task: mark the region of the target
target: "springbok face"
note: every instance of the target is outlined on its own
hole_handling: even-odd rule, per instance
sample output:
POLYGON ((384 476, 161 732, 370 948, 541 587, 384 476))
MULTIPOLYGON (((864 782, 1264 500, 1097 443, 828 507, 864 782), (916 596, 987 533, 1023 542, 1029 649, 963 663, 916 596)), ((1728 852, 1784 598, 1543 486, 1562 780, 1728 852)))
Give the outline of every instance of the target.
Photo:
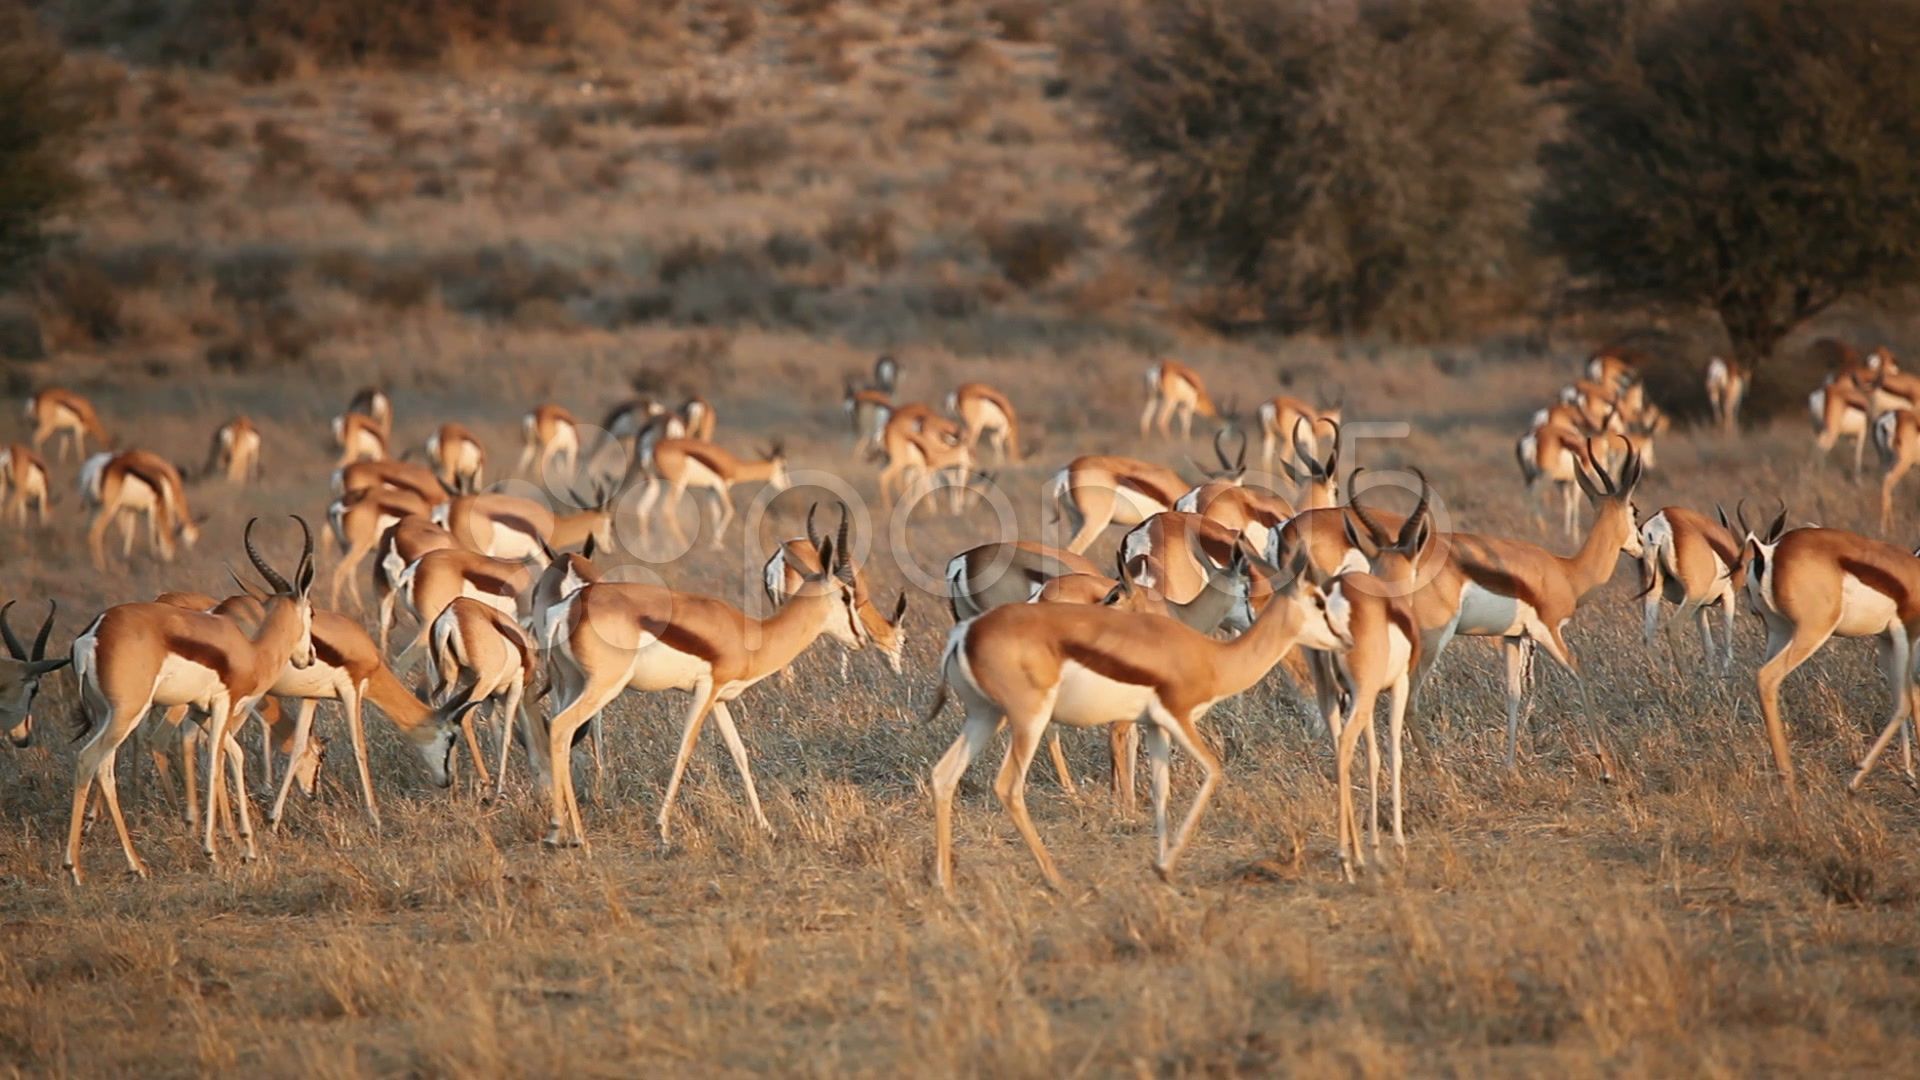
POLYGON ((58 607, 50 601, 48 615, 36 637, 32 650, 26 649, 17 638, 7 620, 7 613, 14 601, 8 601, 0 610, 0 635, 4 640, 10 659, 0 659, 0 724, 8 725, 8 739, 17 747, 25 748, 31 743, 33 728, 31 707, 41 679, 69 663, 71 658, 45 659, 45 651, 58 607))
POLYGON ((1310 582, 1299 580, 1294 587, 1294 602, 1299 605, 1304 616, 1297 647, 1326 651, 1343 651, 1352 647, 1353 641, 1344 598, 1330 599, 1325 590, 1310 582))
MULTIPOLYGON (((872 637, 859 615, 860 597, 856 573, 853 568, 848 540, 850 524, 847 511, 843 503, 839 528, 834 539, 824 539, 816 532, 813 522, 814 508, 810 507, 806 523, 806 536, 814 549, 820 570, 816 572, 795 562, 792 567, 802 575, 802 581, 794 597, 829 596, 833 602, 824 631, 851 650, 862 649, 872 637)), ((904 594, 897 610, 904 612, 904 594)))
POLYGON ((256 548, 251 538, 251 532, 258 519, 249 520, 243 535, 245 551, 255 568, 272 589, 274 594, 267 600, 267 617, 271 617, 277 606, 292 605, 299 628, 298 637, 289 655, 289 661, 294 668, 303 670, 311 667, 315 661, 315 652, 312 640, 312 608, 310 593, 315 574, 313 559, 313 540, 310 528, 302 517, 293 515, 303 534, 303 551, 293 584, 289 582, 269 565, 256 548))

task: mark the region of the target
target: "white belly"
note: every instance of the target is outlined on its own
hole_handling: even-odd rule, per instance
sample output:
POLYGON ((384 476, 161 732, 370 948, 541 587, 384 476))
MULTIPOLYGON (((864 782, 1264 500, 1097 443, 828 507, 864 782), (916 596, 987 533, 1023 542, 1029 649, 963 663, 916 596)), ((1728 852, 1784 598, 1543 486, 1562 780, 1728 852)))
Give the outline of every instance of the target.
POLYGON ((1123 486, 1115 486, 1113 522, 1117 524, 1130 525, 1140 524, 1154 515, 1164 511, 1168 508, 1153 497, 1123 486))
POLYGON ((1492 593, 1469 581, 1463 590, 1459 623, 1456 633, 1465 636, 1509 636, 1517 633, 1530 621, 1531 607, 1516 599, 1492 593))
POLYGON ((157 495, 149 485, 136 477, 128 475, 122 483, 120 505, 123 510, 132 510, 146 512, 151 512, 157 504, 157 495))
POLYGON ((1834 633, 1844 637, 1859 637, 1877 635, 1885 632, 1898 621, 1897 607, 1892 599, 1865 584, 1851 574, 1843 575, 1841 619, 1834 633))
POLYGON ((163 660, 154 683, 153 704, 160 706, 191 705, 207 707, 214 695, 225 689, 214 669, 171 653, 163 660))
POLYGON ((341 674, 338 669, 316 662, 304 670, 295 668, 290 662, 283 670, 271 689, 271 693, 282 696, 323 700, 338 700, 340 696, 336 676, 341 674))
POLYGON ((1068 660, 1064 666, 1051 720, 1071 726, 1095 726, 1138 719, 1146 713, 1153 699, 1151 688, 1121 682, 1099 674, 1080 664, 1068 660))
POLYGON ((491 529, 490 535, 483 546, 483 553, 497 559, 508 560, 518 560, 544 555, 537 538, 516 530, 495 525, 491 529))
POLYGON ((630 688, 645 691, 655 691, 671 689, 692 689, 699 679, 711 672, 707 661, 655 641, 643 646, 636 659, 629 681, 630 688))
POLYGON ((516 615, 516 602, 514 597, 504 596, 478 589, 470 583, 463 583, 461 595, 478 601, 510 618, 516 615))

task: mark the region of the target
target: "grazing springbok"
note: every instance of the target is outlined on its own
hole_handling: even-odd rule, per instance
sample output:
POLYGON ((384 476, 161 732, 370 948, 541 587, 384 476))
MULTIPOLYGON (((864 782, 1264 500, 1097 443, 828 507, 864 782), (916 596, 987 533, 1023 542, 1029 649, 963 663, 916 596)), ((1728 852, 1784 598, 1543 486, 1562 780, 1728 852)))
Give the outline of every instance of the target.
POLYGON ((577 421, 569 411, 556 404, 546 403, 537 406, 522 418, 523 450, 516 467, 517 474, 546 477, 551 467, 557 464, 563 475, 571 477, 578 467, 580 439, 577 421))
MULTIPOLYGON (((206 720, 208 794, 201 819, 203 852, 214 859, 215 793, 222 784, 226 742, 255 703, 268 692, 289 664, 300 671, 315 663, 311 629, 312 536, 303 519, 295 518, 303 532, 303 553, 292 583, 273 570, 255 549, 250 536, 257 519, 247 524, 243 542, 250 560, 272 590, 258 629, 250 636, 233 619, 155 603, 120 604, 101 614, 74 640, 71 655, 80 686, 83 742, 76 762, 74 795, 64 864, 78 884, 81 832, 89 794, 97 781, 132 872, 144 878, 147 870, 135 851, 119 807, 114 768, 118 748, 152 706, 189 706, 206 720)), ((246 859, 256 858, 242 760, 236 762, 233 797, 246 859)))
POLYGON ((23 645, 8 622, 8 613, 14 602, 10 600, 0 607, 0 639, 4 640, 9 658, 0 659, 0 726, 6 729, 8 738, 15 747, 24 748, 31 744, 34 724, 31 710, 40 682, 45 676, 71 663, 71 656, 46 659, 46 648, 57 613, 57 603, 50 600, 48 612, 30 650, 23 645))
MULTIPOLYGON (((862 568, 855 566, 852 571, 856 614, 868 641, 883 655, 892 671, 897 674, 902 672, 905 637, 903 619, 908 604, 904 589, 898 595, 890 617, 874 605, 867 577, 862 568)), ((825 568, 818 563, 816 549, 808 537, 796 537, 782 542, 769 557, 762 570, 763 586, 770 602, 778 608, 792 598, 810 577, 822 574, 825 568)), ((849 651, 842 650, 841 677, 846 676, 849 651)))
POLYGON ((202 471, 203 475, 222 474, 228 483, 238 486, 258 479, 262 471, 261 460, 262 438, 257 428, 250 419, 244 416, 236 416, 218 428, 212 436, 207 463, 202 471))
POLYGON ((1748 604, 1762 619, 1768 631, 1767 658, 1756 673, 1756 685, 1774 762, 1791 793, 1795 774, 1777 697, 1782 682, 1833 638, 1875 637, 1892 702, 1891 718, 1864 755, 1848 786, 1857 790, 1895 734, 1902 735, 1907 779, 1914 776, 1909 729, 1914 713, 1913 650, 1920 627, 1920 558, 1900 547, 1843 530, 1813 527, 1786 530, 1784 509, 1763 534, 1742 523, 1748 604))
POLYGON ((335 469, 341 469, 356 462, 388 460, 388 437, 373 419, 361 413, 349 412, 336 417, 332 422, 333 439, 341 452, 335 463, 335 469))
POLYGON ((1891 533, 1893 516, 1893 493, 1902 478, 1920 458, 1920 415, 1911 409, 1898 409, 1880 414, 1874 421, 1872 434, 1884 471, 1880 489, 1880 529, 1882 533, 1891 533))
POLYGON ((711 403, 703 398, 697 396, 688 398, 677 411, 684 426, 684 437, 706 442, 712 442, 717 424, 717 414, 711 403))
POLYGON ((174 464, 144 449, 95 454, 82 465, 79 484, 83 502, 95 512, 88 530, 88 546, 96 569, 106 569, 105 538, 109 526, 118 521, 123 539, 123 558, 131 558, 136 530, 135 517, 145 515, 150 548, 163 561, 171 562, 175 555, 175 539, 189 549, 198 541, 199 529, 186 500, 184 481, 174 464))
POLYGON ((823 540, 813 531, 810 509, 807 532, 822 573, 807 575, 801 587, 767 619, 753 619, 724 601, 649 585, 602 582, 575 591, 554 615, 554 636, 547 658, 556 710, 546 729, 545 765, 551 798, 548 846, 586 846, 570 768, 570 747, 579 728, 627 688, 648 692, 682 688, 692 693, 676 759, 657 819, 662 844, 669 841, 671 814, 678 788, 705 719, 712 714, 740 773, 755 821, 764 831, 773 832, 760 807, 746 753, 727 705, 751 687, 783 670, 824 633, 855 649, 866 642, 865 630, 857 616, 845 506, 836 539, 823 540))
POLYGON ((1210 419, 1217 419, 1221 416, 1198 374, 1191 367, 1169 359, 1151 364, 1146 372, 1147 401, 1140 418, 1140 434, 1144 438, 1152 428, 1164 439, 1171 437, 1170 425, 1176 418, 1181 426, 1181 438, 1190 438, 1194 414, 1210 419))
POLYGON ((935 878, 942 891, 952 891, 952 798, 969 764, 1003 726, 1011 729, 1012 743, 993 786, 1050 885, 1058 891, 1064 883, 1027 813, 1023 789, 1031 763, 1050 723, 1089 728, 1145 722, 1158 853, 1154 869, 1168 879, 1221 779, 1221 763, 1200 735, 1198 724, 1212 706, 1253 686, 1298 643, 1330 650, 1344 643, 1330 621, 1325 595, 1311 583, 1297 582, 1275 596, 1244 635, 1224 644, 1162 616, 1134 614, 1110 607, 1060 604, 1005 605, 954 627, 941 658, 942 684, 928 715, 934 717, 951 691, 967 712, 962 732, 931 772, 935 809, 935 878), (1168 840, 1167 809, 1170 743, 1197 760, 1205 777, 1177 832, 1168 840))
POLYGON ((49 387, 38 392, 28 399, 25 409, 26 419, 35 426, 30 441, 33 450, 40 453, 47 440, 64 435, 57 448, 59 461, 66 461, 71 450, 74 459, 83 460, 87 457, 86 438, 91 435, 103 448, 111 445, 111 440, 101 424, 89 399, 75 392, 59 387, 49 387))
POLYGON ((954 514, 962 511, 967 496, 973 491, 974 461, 971 445, 963 438, 952 438, 930 431, 914 431, 909 424, 890 421, 886 427, 882 444, 886 462, 878 478, 879 492, 883 505, 890 508, 898 500, 916 501, 923 493, 931 493, 942 480, 951 490, 949 508, 954 514))
POLYGON ((428 437, 425 447, 427 457, 439 481, 451 491, 467 493, 476 492, 483 486, 486 457, 484 448, 477 438, 463 425, 447 421, 428 437))
POLYGON ((1662 602, 1678 605, 1677 620, 1695 620, 1701 640, 1703 660, 1711 664, 1716 653, 1710 623, 1710 609, 1720 607, 1722 616, 1723 652, 1720 665, 1722 675, 1730 671, 1734 655, 1733 634, 1737 599, 1744 590, 1745 565, 1740 557, 1740 540, 1722 512, 1717 522, 1686 507, 1668 505, 1640 525, 1642 552, 1640 564, 1644 606, 1643 637, 1648 648, 1654 647, 1662 602))
POLYGON ((1873 408, 1872 390, 1862 389, 1851 373, 1843 372, 1829 376, 1827 381, 1808 396, 1808 406, 1815 434, 1814 448, 1816 457, 1825 457, 1843 435, 1854 438, 1853 475, 1857 477, 1860 471, 1873 408))
POLYGON ((682 496, 691 489, 709 500, 713 547, 722 547, 725 532, 735 513, 730 490, 739 483, 764 482, 777 492, 790 486, 784 448, 778 441, 764 451, 762 461, 745 461, 714 444, 690 439, 666 439, 654 446, 647 482, 637 507, 643 535, 651 533, 653 513, 657 505, 677 543, 684 549, 689 543, 677 510, 682 496))
POLYGON ((452 496, 429 467, 411 462, 389 459, 389 460, 357 462, 335 470, 331 479, 331 490, 337 496, 346 496, 369 490, 391 488, 416 496, 432 507, 447 502, 452 496))
POLYGON ((1533 428, 1516 442, 1515 452, 1528 495, 1540 497, 1533 507, 1536 522, 1544 520, 1543 510, 1557 494, 1561 503, 1562 529, 1568 537, 1578 536, 1579 526, 1579 507, 1582 501, 1579 479, 1596 464, 1589 452, 1589 437, 1574 429, 1554 422, 1533 428))
POLYGON ((30 511, 36 515, 40 524, 44 526, 47 522, 50 502, 48 469, 43 459, 25 444, 0 445, 0 502, 4 503, 5 517, 17 527, 26 527, 30 511))
POLYGON ((428 551, 402 570, 396 579, 394 593, 420 628, 414 640, 401 651, 394 664, 401 673, 410 669, 415 658, 427 647, 431 626, 454 598, 467 595, 515 619, 526 611, 527 598, 536 576, 534 566, 528 561, 498 559, 457 547, 428 551))
POLYGON ((410 514, 388 525, 375 544, 372 576, 377 610, 379 655, 389 656, 390 637, 396 611, 398 582, 405 568, 429 552, 459 546, 450 532, 424 515, 410 514))
POLYGON ((461 726, 475 761, 478 782, 483 791, 490 785, 474 731, 473 710, 484 704, 492 705, 498 742, 497 766, 487 801, 497 801, 503 793, 509 748, 516 722, 531 748, 535 746, 529 722, 522 711, 525 696, 532 683, 537 650, 523 629, 512 618, 487 605, 467 597, 457 597, 435 618, 430 635, 430 651, 436 680, 434 699, 442 709, 452 706, 461 710, 461 726))
POLYGON ((1066 548, 1076 555, 1084 552, 1109 524, 1137 525, 1156 514, 1170 510, 1192 486, 1171 469, 1126 457, 1091 455, 1076 458, 1048 481, 1043 493, 1055 521, 1063 515, 1075 530, 1066 548))
POLYGON ((1740 410, 1751 380, 1751 371, 1739 361, 1716 356, 1708 360, 1705 376, 1706 388, 1712 416, 1717 427, 1724 433, 1732 433, 1737 429, 1740 410))
POLYGON ((969 382, 961 385, 948 395, 945 404, 946 410, 958 418, 964 429, 964 438, 968 447, 977 451, 983 440, 994 449, 1000 462, 1018 461, 1022 458, 1017 414, 1008 398, 996 388, 982 382, 969 382))
POLYGON ((861 387, 851 375, 845 382, 843 397, 843 408, 848 417, 856 456, 879 451, 882 446, 884 429, 892 413, 891 397, 885 391, 861 387))
POLYGON ((1337 441, 1338 426, 1342 421, 1342 408, 1339 404, 1321 408, 1299 398, 1281 395, 1262 403, 1256 411, 1262 439, 1262 463, 1265 470, 1272 471, 1277 460, 1290 461, 1297 469, 1304 466, 1299 450, 1298 430, 1302 422, 1313 436, 1312 457, 1320 458, 1319 434, 1324 424, 1331 424, 1337 441))
POLYGON ((408 490, 382 487, 364 489, 338 497, 328 507, 329 532, 343 552, 330 576, 328 607, 338 609, 342 588, 351 582, 350 596, 356 611, 363 610, 364 602, 356 576, 358 566, 375 547, 384 532, 403 519, 415 516, 426 517, 434 508, 424 499, 408 490))
POLYGON ((393 421, 393 411, 389 395, 380 386, 368 385, 358 390, 348 404, 345 414, 362 416, 372 421, 384 440, 391 437, 393 421))
POLYGON ((956 622, 972 618, 1000 605, 1030 602, 1049 580, 1068 575, 1099 576, 1103 573, 1097 564, 1077 553, 1032 542, 992 542, 963 551, 948 561, 944 572, 950 608, 956 622))
POLYGON ((529 559, 544 566, 549 560, 549 551, 580 546, 592 540, 603 550, 613 550, 613 527, 610 493, 603 489, 590 498, 571 492, 578 509, 559 514, 528 498, 491 492, 460 496, 432 510, 432 519, 446 528, 462 548, 503 559, 529 559))

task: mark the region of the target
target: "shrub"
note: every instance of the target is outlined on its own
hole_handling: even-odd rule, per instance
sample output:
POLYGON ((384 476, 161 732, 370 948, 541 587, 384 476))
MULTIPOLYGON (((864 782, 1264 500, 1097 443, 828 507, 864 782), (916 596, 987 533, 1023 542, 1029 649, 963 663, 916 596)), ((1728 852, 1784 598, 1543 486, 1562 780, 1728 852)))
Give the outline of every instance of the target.
POLYGON ((988 6, 987 18, 995 26, 1002 40, 1020 43, 1031 43, 1043 40, 1041 31, 1047 6, 1038 0, 1003 0, 988 6))
POLYGON ((1268 318, 1288 327, 1433 335, 1449 331, 1467 292, 1498 279, 1523 255, 1524 191, 1534 149, 1532 98, 1520 81, 1519 27, 1480 0, 1410 0, 1395 4, 1311 5, 1289 0, 1173 0, 1141 5, 1112 1, 1090 4, 1071 35, 1067 69, 1098 110, 1105 132, 1127 157, 1148 169, 1149 198, 1134 223, 1140 249, 1218 281, 1258 289, 1268 318))
POLYGON ((845 258, 855 260, 881 270, 889 270, 897 264, 901 255, 895 232, 895 216, 890 209, 878 208, 864 211, 849 211, 836 216, 822 233, 822 239, 829 249, 845 258))
POLYGON ((189 154, 173 143, 152 139, 145 142, 135 156, 115 170, 124 182, 138 183, 155 188, 183 201, 194 202, 203 200, 219 191, 219 185, 204 173, 189 154))
POLYGON ((44 225, 52 215, 78 197, 83 186, 71 166, 76 136, 85 118, 81 107, 64 91, 63 51, 43 35, 33 14, 20 0, 0 0, 0 287, 25 279, 45 246, 44 225))
POLYGON ((788 158, 793 151, 793 143, 786 126, 771 122, 752 122, 731 127, 693 150, 688 162, 697 170, 703 172, 725 172, 740 177, 755 177, 788 158))
POLYGON ((1077 222, 1062 216, 1049 219, 1021 221, 1008 224, 991 222, 980 227, 980 234, 995 265, 1010 283, 1024 289, 1031 289, 1047 283, 1079 250, 1086 240, 1084 231, 1077 222))
POLYGON ((1739 359, 1758 365, 1798 326, 1842 297, 1920 280, 1920 176, 1911 155, 1920 142, 1920 88, 1906 68, 1920 45, 1920 5, 1911 0, 1686 0, 1656 7, 1605 0, 1538 0, 1532 10, 1538 49, 1532 74, 1547 85, 1566 116, 1560 135, 1541 151, 1545 182, 1534 209, 1535 228, 1590 291, 1612 301, 1686 305, 1716 312, 1739 359))
POLYGON ((63 345, 82 346, 112 343, 123 333, 119 288, 96 262, 66 256, 47 263, 40 277, 38 291, 42 312, 53 325, 54 335, 63 345))

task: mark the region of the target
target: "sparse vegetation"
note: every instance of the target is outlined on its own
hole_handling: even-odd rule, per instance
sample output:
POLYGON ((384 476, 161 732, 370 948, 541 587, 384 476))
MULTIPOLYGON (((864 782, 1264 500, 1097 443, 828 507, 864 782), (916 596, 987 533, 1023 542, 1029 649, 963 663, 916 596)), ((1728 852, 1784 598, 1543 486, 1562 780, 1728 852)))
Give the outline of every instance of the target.
POLYGON ((44 247, 47 218, 79 196, 81 184, 72 167, 75 137, 85 118, 62 87, 64 54, 39 28, 33 14, 21 0, 0 0, 0 289, 23 279, 44 247))

